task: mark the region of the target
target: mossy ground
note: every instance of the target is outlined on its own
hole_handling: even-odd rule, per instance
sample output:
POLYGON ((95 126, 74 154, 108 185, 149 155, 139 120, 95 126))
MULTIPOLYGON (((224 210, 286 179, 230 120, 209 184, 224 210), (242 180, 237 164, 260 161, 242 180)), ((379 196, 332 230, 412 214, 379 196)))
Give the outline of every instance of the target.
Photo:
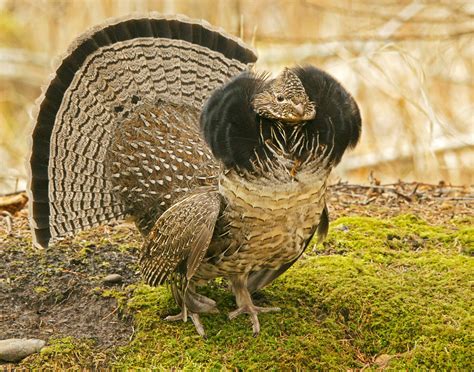
MULTIPOLYGON (((435 367, 468 367, 474 358, 468 342, 474 335, 472 328, 472 297, 468 283, 472 277, 474 266, 471 258, 461 253, 474 243, 474 233, 472 225, 460 223, 456 230, 430 226, 418 218, 409 215, 387 220, 368 218, 342 218, 336 221, 327 241, 322 247, 317 247, 293 269, 265 291, 260 303, 282 306, 281 313, 262 315, 262 334, 256 339, 250 337, 249 321, 244 318, 229 323, 225 315, 208 317, 205 324, 210 333, 207 341, 195 337, 192 325, 169 325, 156 318, 156 313, 162 317, 168 313, 172 303, 167 292, 142 286, 136 288, 126 306, 136 314, 137 334, 131 344, 118 350, 116 366, 141 366, 229 368, 281 369, 317 369, 362 367, 371 364, 381 353, 391 356, 390 366, 396 368, 435 367)), ((233 306, 232 297, 217 285, 208 292, 214 298, 219 299, 220 308, 228 312, 233 306)))
POLYGON ((102 289, 100 295, 117 298, 120 313, 133 317, 134 331, 129 342, 121 346, 102 348, 89 339, 79 339, 68 337, 50 338, 48 347, 24 360, 21 366, 54 368, 108 366, 117 368, 186 369, 296 370, 369 368, 410 369, 426 368, 472 370, 474 357, 473 347, 474 335, 472 283, 474 278, 472 251, 474 244, 473 217, 447 218, 442 224, 433 225, 412 214, 384 218, 362 217, 341 217, 332 222, 329 235, 324 244, 311 247, 304 258, 285 274, 255 297, 257 304, 281 307, 281 312, 260 315, 262 333, 256 338, 252 338, 250 322, 245 316, 229 322, 226 315, 236 305, 224 282, 214 282, 202 292, 217 300, 221 313, 202 317, 208 336, 208 340, 200 339, 191 323, 167 323, 162 318, 178 311, 167 288, 152 288, 138 282, 111 289, 102 289))

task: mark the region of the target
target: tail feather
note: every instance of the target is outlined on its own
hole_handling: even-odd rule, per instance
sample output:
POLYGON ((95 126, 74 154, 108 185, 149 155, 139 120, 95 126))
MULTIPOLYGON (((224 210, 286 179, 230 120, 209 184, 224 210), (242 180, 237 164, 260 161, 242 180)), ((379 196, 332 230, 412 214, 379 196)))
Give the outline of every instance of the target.
POLYGON ((200 110, 205 100, 216 87, 247 67, 257 59, 254 52, 239 40, 204 22, 191 20, 182 16, 166 17, 156 14, 145 16, 135 16, 117 19, 91 29, 74 41, 52 77, 36 108, 35 127, 33 131, 30 162, 30 217, 36 246, 47 246, 50 239, 74 233, 85 228, 122 217, 127 211, 127 206, 114 190, 106 160, 116 127, 140 104, 156 104, 161 101, 188 105, 200 110))

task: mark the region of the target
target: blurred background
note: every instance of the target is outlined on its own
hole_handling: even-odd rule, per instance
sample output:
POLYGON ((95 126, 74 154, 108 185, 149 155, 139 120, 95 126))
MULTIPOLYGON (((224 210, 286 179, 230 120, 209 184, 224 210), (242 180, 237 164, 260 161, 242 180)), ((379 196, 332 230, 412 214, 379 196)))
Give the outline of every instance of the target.
POLYGON ((473 76, 474 46, 474 1, 316 0, 105 0, 0 0, 0 195, 26 188, 25 162, 29 152, 30 112, 57 60, 74 38, 91 26, 102 22, 107 18, 136 12, 157 11, 167 14, 182 13, 194 18, 202 18, 238 36, 255 47, 260 55, 256 68, 277 73, 285 66, 311 63, 330 72, 356 97, 363 115, 363 138, 357 149, 348 154, 338 168, 333 182, 339 179, 366 184, 371 172, 384 183, 400 180, 436 183, 442 180, 449 184, 474 184, 474 85, 473 76))

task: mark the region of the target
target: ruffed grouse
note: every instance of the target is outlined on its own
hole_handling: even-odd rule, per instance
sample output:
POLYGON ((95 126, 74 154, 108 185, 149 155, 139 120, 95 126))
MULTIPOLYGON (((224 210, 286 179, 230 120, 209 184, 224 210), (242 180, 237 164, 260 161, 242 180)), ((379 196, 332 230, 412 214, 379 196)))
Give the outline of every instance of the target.
POLYGON ((176 301, 182 309, 181 313, 167 318, 174 320, 191 318, 199 334, 205 334, 198 314, 216 311, 216 302, 196 292, 196 288, 217 277, 228 278, 236 297, 237 309, 228 315, 232 318, 242 313, 250 314, 254 335, 260 330, 257 313, 279 309, 256 307, 250 293, 265 286, 287 270, 302 254, 314 234, 323 239, 327 231, 328 219, 325 198, 328 175, 348 147, 354 146, 360 137, 361 121, 357 105, 348 92, 331 76, 313 67, 286 68, 275 80, 249 71, 257 56, 239 40, 203 22, 152 14, 147 16, 115 20, 86 32, 73 43, 39 101, 31 153, 30 214, 35 244, 44 247, 53 239, 111 220, 131 215, 145 238, 139 263, 146 283, 157 286, 169 280, 176 301))

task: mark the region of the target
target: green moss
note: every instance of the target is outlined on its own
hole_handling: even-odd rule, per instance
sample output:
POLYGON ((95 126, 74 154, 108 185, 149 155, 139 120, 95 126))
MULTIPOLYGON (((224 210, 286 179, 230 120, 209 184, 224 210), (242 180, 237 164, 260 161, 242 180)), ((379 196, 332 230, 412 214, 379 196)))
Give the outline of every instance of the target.
POLYGON ((77 255, 78 258, 85 258, 94 251, 92 249, 88 247, 85 247, 80 250, 79 251, 77 255))
POLYGON ((34 369, 39 368, 42 370, 64 370, 68 368, 76 369, 79 368, 88 368, 99 365, 106 360, 106 355, 94 348, 94 341, 85 339, 81 340, 75 339, 71 337, 66 337, 62 338, 51 338, 48 343, 48 346, 44 347, 38 355, 33 359, 28 358, 28 367, 34 369))
POLYGON ((43 286, 38 286, 34 288, 34 290, 37 294, 41 294, 48 293, 48 288, 47 288, 43 286))
POLYGON ((316 254, 352 254, 361 257, 370 257, 387 261, 394 257, 410 257, 428 250, 450 255, 456 255, 460 252, 467 253, 472 252, 474 244, 474 219, 452 220, 453 224, 449 226, 433 226, 413 215, 402 215, 388 220, 383 220, 367 217, 350 217, 340 218, 332 224, 328 238, 323 244, 313 249, 316 254))
MULTIPOLYGON (((163 320, 164 316, 179 312, 167 287, 154 288, 144 285, 134 285, 121 290, 106 290, 102 295, 116 297, 122 310, 133 316, 135 324, 135 335, 128 345, 116 348, 107 364, 118 369, 147 368, 177 368, 187 370, 205 369, 280 370, 335 370, 387 366, 392 369, 471 369, 473 359, 474 324, 472 290, 474 267, 472 256, 473 219, 453 220, 446 226, 433 226, 411 214, 385 220, 370 218, 341 218, 333 222, 326 243, 310 247, 308 254, 283 276, 255 297, 258 305, 281 307, 281 312, 259 315, 262 331, 259 337, 252 338, 249 318, 241 317, 229 322, 226 315, 236 304, 222 280, 202 289, 202 293, 216 300, 221 313, 216 315, 203 315, 202 319, 209 337, 206 341, 197 335, 191 322, 170 323, 163 320)), ((52 351, 42 352, 39 360, 57 364, 63 359, 77 366, 84 366, 87 358, 97 358, 91 355, 92 344, 62 340, 52 345, 52 351), (70 343, 80 351, 72 360, 70 343)))

